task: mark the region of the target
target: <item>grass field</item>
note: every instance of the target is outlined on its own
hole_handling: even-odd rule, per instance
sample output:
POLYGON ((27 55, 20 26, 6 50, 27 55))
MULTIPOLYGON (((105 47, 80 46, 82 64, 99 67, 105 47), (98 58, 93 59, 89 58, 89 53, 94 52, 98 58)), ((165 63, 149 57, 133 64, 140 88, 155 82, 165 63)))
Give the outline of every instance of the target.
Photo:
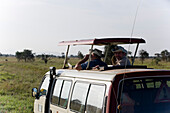
MULTIPOLYGON (((15 57, 0 57, 0 106, 0 113, 32 113, 33 109, 33 105, 34 99, 31 95, 31 91, 33 87, 39 87, 40 82, 43 76, 49 69, 49 67, 54 66, 57 68, 61 68, 63 63, 63 59, 56 58, 52 58, 46 65, 41 59, 37 59, 33 62, 26 62, 26 63, 22 61, 18 62, 15 57), (9 59, 6 62, 5 59, 9 59)), ((153 59, 146 59, 143 64, 141 64, 141 60, 136 60, 136 64, 140 65, 146 65, 150 68, 163 69, 170 69, 170 62, 161 62, 160 61, 158 65, 155 65, 155 63, 153 59)), ((78 60, 79 59, 73 59, 69 61, 71 64, 75 64, 78 60)))

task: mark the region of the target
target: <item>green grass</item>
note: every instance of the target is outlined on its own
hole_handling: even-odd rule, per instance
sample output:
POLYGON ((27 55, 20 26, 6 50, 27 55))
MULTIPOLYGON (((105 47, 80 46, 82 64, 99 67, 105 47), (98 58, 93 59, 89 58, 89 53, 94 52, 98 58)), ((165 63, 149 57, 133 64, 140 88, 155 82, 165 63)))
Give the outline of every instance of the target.
MULTIPOLYGON (((37 87, 39 87, 39 85, 44 75, 49 69, 49 67, 55 66, 57 68, 61 68, 63 64, 63 60, 65 59, 53 58, 52 57, 46 65, 41 59, 36 59, 35 62, 26 62, 22 61, 18 62, 15 57, 0 57, 0 103, 0 113, 30 113, 33 111, 33 107, 34 99, 31 95, 32 95, 32 88, 37 87), (5 59, 8 59, 8 61, 5 61, 5 59)), ((78 61, 76 60, 72 60, 72 62, 69 62, 74 64, 78 61)))
POLYGON ((143 63, 144 64, 142 64, 140 59, 136 59, 134 65, 145 65, 149 68, 160 69, 165 69, 170 70, 170 62, 168 62, 162 61, 157 64, 159 65, 156 65, 155 60, 156 59, 145 59, 143 63))
POLYGON ((9 96, 7 95, 5 96, 1 95, 0 98, 1 102, 0 103, 0 113, 31 113, 33 110, 33 106, 32 108, 33 104, 33 99, 29 100, 31 99, 27 98, 22 99, 20 95, 16 96, 11 96, 13 95, 9 96))
MULTIPOLYGON (((58 69, 62 67, 63 63, 63 59, 55 58, 51 58, 49 62, 46 64, 40 59, 36 59, 35 62, 27 62, 25 63, 24 61, 18 62, 15 57, 0 57, 0 113, 32 113, 33 111, 33 107, 34 99, 31 95, 32 88, 37 87, 39 87, 41 80, 44 75, 49 69, 49 67, 55 66, 58 69), (5 59, 9 59, 6 62, 5 59)), ((156 65, 152 59, 146 59, 143 64, 140 63, 142 62, 138 59, 137 58, 135 64, 138 65, 146 65, 150 68, 163 69, 170 69, 170 62, 159 62, 159 65, 156 65)), ((71 59, 68 63, 74 64, 79 60, 77 59, 71 59)))

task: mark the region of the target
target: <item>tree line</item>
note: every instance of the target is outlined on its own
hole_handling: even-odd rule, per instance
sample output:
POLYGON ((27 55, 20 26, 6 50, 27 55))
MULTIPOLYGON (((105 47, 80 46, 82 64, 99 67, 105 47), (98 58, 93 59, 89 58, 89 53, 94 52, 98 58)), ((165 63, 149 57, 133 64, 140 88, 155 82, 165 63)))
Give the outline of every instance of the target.
MULTIPOLYGON (((154 57, 156 65, 157 63, 158 65, 160 61, 170 62, 170 52, 169 51, 165 49, 166 50, 164 50, 159 53, 155 53, 155 57, 154 57)), ((145 50, 141 50, 139 51, 140 57, 140 58, 142 62, 143 64, 143 61, 146 59, 144 58, 149 58, 149 53, 145 50)))
MULTIPOLYGON (((8 54, 4 54, 0 53, 0 56, 4 56, 6 57, 11 56, 15 56, 19 62, 20 61, 22 60, 26 62, 31 62, 29 61, 33 62, 35 60, 35 56, 36 58, 40 58, 45 62, 43 63, 47 63, 50 59, 50 58, 54 57, 58 57, 54 55, 43 54, 39 55, 35 55, 35 53, 32 53, 32 50, 26 49, 24 49, 24 50, 20 52, 18 50, 15 54, 15 55, 8 54)), ((151 58, 154 58, 157 65, 160 61, 163 61, 170 62, 170 53, 169 51, 165 49, 166 50, 164 50, 159 53, 155 53, 155 56, 151 58)), ((143 63, 146 58, 150 58, 149 53, 145 50, 141 49, 143 50, 139 50, 139 54, 138 59, 139 57, 142 63, 143 63)), ((105 54, 106 54, 106 50, 109 48, 108 56, 110 56, 110 58, 106 59, 106 63, 107 61, 108 65, 113 54, 111 51, 111 48, 112 50, 113 46, 105 46, 104 53, 105 54)), ((77 54, 78 55, 70 55, 70 57, 75 57, 73 58, 77 57, 81 59, 84 57, 84 56, 80 50, 77 54)), ((127 56, 133 60, 132 52, 128 51, 128 55, 127 56)), ((58 58, 65 58, 65 56, 64 52, 62 52, 60 57, 59 55, 58 58)))
POLYGON ((18 62, 22 60, 24 60, 26 62, 34 61, 36 56, 36 58, 41 58, 43 60, 46 65, 47 63, 50 59, 50 57, 57 57, 54 55, 48 55, 44 54, 40 55, 35 55, 35 53, 32 53, 32 50, 24 49, 24 50, 20 52, 18 50, 15 54, 16 59, 17 57, 18 62))

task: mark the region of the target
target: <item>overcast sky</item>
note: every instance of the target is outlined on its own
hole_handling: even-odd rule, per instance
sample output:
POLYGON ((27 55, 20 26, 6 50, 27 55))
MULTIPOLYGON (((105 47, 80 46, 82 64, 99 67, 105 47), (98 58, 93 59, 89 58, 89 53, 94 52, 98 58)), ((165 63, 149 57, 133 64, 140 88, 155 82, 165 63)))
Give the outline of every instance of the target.
MULTIPOLYGON (((130 36, 135 15, 136 10, 140 0, 0 0, 0 52, 3 54, 15 54, 16 51, 23 51, 23 49, 29 49, 36 53, 60 54, 66 50, 66 47, 56 45, 61 41, 66 40, 89 39, 94 37, 115 36, 130 36)), ((139 49, 143 49, 147 51, 152 55, 166 49, 170 52, 170 0, 141 0, 134 31, 133 36, 138 36, 142 37, 146 40, 147 44, 142 44, 139 49)), ((78 47, 78 48, 73 47, 71 50, 72 53, 76 54, 78 50, 85 51, 85 48, 78 47)))

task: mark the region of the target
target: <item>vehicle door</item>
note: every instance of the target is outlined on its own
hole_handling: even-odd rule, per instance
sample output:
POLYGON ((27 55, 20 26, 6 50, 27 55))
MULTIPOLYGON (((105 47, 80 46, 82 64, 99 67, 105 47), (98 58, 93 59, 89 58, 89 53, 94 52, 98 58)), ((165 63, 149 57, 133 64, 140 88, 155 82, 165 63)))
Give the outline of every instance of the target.
POLYGON ((73 79, 69 79, 57 78, 53 85, 53 89, 50 97, 51 98, 50 101, 50 112, 53 113, 67 113, 68 103, 69 98, 70 94, 70 93, 72 86, 73 79))
POLYGON ((46 97, 48 90, 50 79, 49 75, 48 75, 44 76, 44 77, 39 88, 39 92, 38 90, 39 94, 36 96, 39 96, 35 99, 34 104, 34 112, 37 113, 44 113, 45 107, 46 97))

